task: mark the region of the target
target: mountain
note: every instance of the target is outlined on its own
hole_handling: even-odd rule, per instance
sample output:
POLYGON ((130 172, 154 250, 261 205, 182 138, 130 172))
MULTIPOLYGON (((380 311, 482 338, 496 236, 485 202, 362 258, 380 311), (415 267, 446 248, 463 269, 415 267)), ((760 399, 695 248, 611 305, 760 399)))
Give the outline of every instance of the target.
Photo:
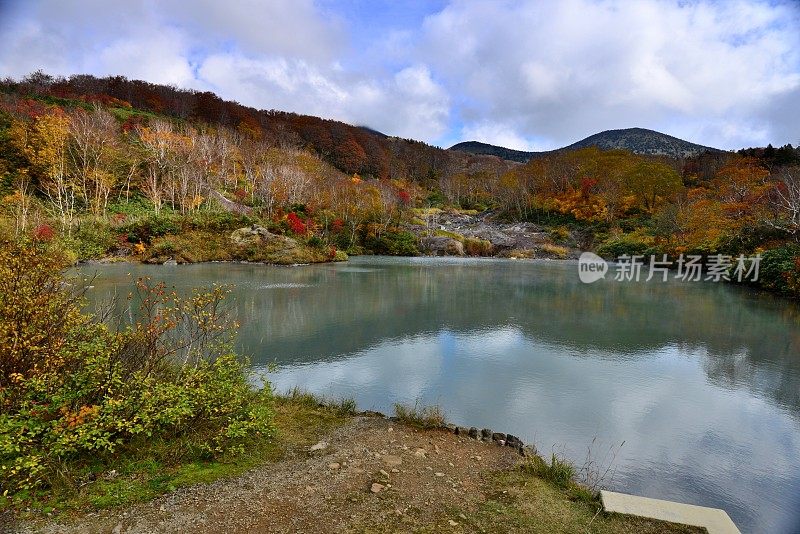
POLYGON ((615 149, 625 149, 637 154, 654 155, 662 155, 677 158, 692 157, 707 151, 721 152, 717 149, 693 143, 656 131, 640 128, 628 128, 630 129, 609 130, 598 133, 565 147, 553 151, 539 152, 529 152, 515 150, 474 141, 463 142, 452 146, 449 150, 497 156, 510 161, 525 162, 532 158, 554 153, 559 151, 572 150, 594 146, 604 150, 615 149))
POLYGON ((452 146, 447 150, 465 152, 477 155, 489 155, 499 157, 505 160, 523 163, 527 162, 533 156, 542 153, 521 151, 493 145, 476 141, 465 141, 452 146))

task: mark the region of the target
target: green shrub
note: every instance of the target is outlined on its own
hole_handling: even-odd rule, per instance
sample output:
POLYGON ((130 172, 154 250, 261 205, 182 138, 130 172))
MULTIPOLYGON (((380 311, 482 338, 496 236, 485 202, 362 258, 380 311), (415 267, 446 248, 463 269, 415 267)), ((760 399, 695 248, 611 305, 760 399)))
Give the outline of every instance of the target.
POLYGON ((597 253, 604 258, 614 259, 624 255, 648 255, 656 253, 653 243, 653 239, 640 233, 631 233, 612 237, 603 242, 597 249, 597 253))
POLYGON ((417 238, 414 234, 404 231, 388 232, 378 237, 369 237, 365 239, 364 244, 367 249, 377 254, 391 255, 396 256, 414 256, 419 255, 418 242, 417 238))
POLYGON ((80 221, 78 226, 69 237, 63 235, 60 240, 66 249, 73 253, 80 260, 86 259, 99 258, 104 256, 117 245, 117 237, 108 223, 104 221, 94 220, 88 220, 80 221))
POLYGON ((551 239, 556 243, 563 243, 567 242, 570 238, 570 233, 567 227, 562 225, 557 227, 552 228, 549 233, 551 239))
POLYGON ((97 462, 116 465, 120 455, 134 455, 151 443, 180 442, 177 461, 210 458, 230 452, 240 452, 247 438, 272 435, 272 394, 268 383, 259 391, 252 390, 249 365, 229 352, 233 323, 227 319, 220 304, 227 291, 219 286, 183 298, 165 291, 162 283, 155 286, 140 280, 137 291, 140 321, 126 328, 105 326, 80 313, 81 299, 69 290, 59 272, 60 261, 44 248, 5 242, 0 250, 0 276, 16 290, 0 292, 0 346, 2 373, 0 377, 0 486, 7 495, 18 501, 31 497, 33 491, 50 486, 76 466, 97 462))
POLYGON ((307 244, 312 247, 316 248, 320 248, 325 245, 324 244, 323 240, 318 236, 314 235, 307 240, 307 244))
POLYGON ((800 296, 800 244, 787 244, 783 246, 769 250, 761 254, 762 258, 760 264, 758 285, 766 289, 793 296, 800 296))
POLYGON ((252 225, 256 220, 246 215, 221 210, 219 211, 199 211, 193 212, 187 216, 184 221, 184 225, 185 229, 203 230, 212 231, 231 231, 240 228, 252 225))
POLYGON ((113 214, 121 214, 127 216, 146 216, 153 213, 153 206, 152 202, 142 195, 138 194, 132 194, 128 200, 123 199, 119 199, 113 202, 108 205, 108 213, 113 214))
POLYGON ((128 241, 132 243, 142 243, 149 244, 153 238, 160 237, 169 234, 176 234, 180 232, 180 227, 178 217, 171 215, 151 215, 129 223, 122 226, 120 232, 127 235, 128 241))

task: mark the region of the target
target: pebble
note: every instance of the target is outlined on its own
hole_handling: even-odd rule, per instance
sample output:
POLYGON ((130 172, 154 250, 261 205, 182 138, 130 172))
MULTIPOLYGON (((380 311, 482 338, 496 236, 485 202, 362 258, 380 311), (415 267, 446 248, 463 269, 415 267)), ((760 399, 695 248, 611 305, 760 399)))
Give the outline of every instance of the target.
POLYGON ((389 478, 389 473, 382 469, 379 471, 381 475, 382 475, 386 478, 389 478))
POLYGON ((402 464, 402 460, 399 456, 391 455, 386 455, 382 457, 383 463, 390 467, 398 466, 402 464))
POLYGON ((454 520, 450 519, 449 521, 448 519, 448 524, 451 526, 458 526, 459 523, 454 520))
POLYGON ((331 463, 328 466, 330 469, 335 470, 339 469, 341 467, 339 463, 335 462, 331 463))
POLYGON ((325 441, 321 441, 316 444, 310 447, 310 452, 314 452, 323 450, 327 449, 328 445, 329 444, 325 441))
POLYGON ((445 474, 441 472, 437 472, 436 471, 435 476, 440 477, 444 477, 445 475, 445 474))
POLYGON ((376 482, 371 485, 370 491, 375 494, 379 493, 385 489, 385 486, 379 483, 376 482))
POLYGON ((426 457, 427 453, 426 449, 421 448, 417 448, 414 453, 414 457, 415 456, 419 458, 423 458, 426 457))

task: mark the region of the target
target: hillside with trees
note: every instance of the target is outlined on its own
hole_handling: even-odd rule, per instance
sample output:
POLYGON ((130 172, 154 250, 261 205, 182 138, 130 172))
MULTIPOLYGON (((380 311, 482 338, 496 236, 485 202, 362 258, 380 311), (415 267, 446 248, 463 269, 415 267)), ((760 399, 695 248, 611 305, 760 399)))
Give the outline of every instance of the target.
POLYGON ((522 164, 496 157, 443 149, 330 120, 278 111, 257 110, 205 93, 114 77, 73 76, 65 80, 37 73, 22 80, 0 82, 0 220, 3 233, 54 242, 75 260, 113 257, 155 262, 173 261, 240 260, 292 263, 333 260, 343 252, 411 255, 426 251, 426 236, 451 239, 450 253, 493 255, 507 252, 500 243, 447 231, 438 221, 449 214, 480 219, 481 224, 524 222, 549 237, 548 246, 522 255, 540 257, 549 249, 558 257, 587 248, 612 258, 624 254, 763 254, 765 271, 761 286, 796 295, 800 278, 800 180, 797 152, 793 147, 749 149, 736 153, 706 150, 689 153, 678 144, 677 152, 656 155, 647 143, 633 151, 622 147, 576 146, 546 154, 522 164))

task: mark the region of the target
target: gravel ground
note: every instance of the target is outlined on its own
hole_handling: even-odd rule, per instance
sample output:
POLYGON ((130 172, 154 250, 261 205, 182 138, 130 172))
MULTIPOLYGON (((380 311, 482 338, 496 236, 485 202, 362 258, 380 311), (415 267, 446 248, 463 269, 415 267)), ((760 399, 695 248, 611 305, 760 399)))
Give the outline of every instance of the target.
POLYGON ((454 435, 445 431, 420 431, 382 418, 358 416, 324 437, 318 450, 303 449, 292 451, 286 460, 258 468, 242 476, 182 489, 148 503, 129 508, 86 515, 69 523, 43 523, 18 526, 17 532, 145 533, 156 532, 210 532, 231 533, 276 532, 318 533, 408 530, 423 525, 436 531, 459 531, 460 515, 450 516, 449 509, 468 510, 486 500, 481 488, 487 476, 517 464, 521 456, 513 449, 454 435))

